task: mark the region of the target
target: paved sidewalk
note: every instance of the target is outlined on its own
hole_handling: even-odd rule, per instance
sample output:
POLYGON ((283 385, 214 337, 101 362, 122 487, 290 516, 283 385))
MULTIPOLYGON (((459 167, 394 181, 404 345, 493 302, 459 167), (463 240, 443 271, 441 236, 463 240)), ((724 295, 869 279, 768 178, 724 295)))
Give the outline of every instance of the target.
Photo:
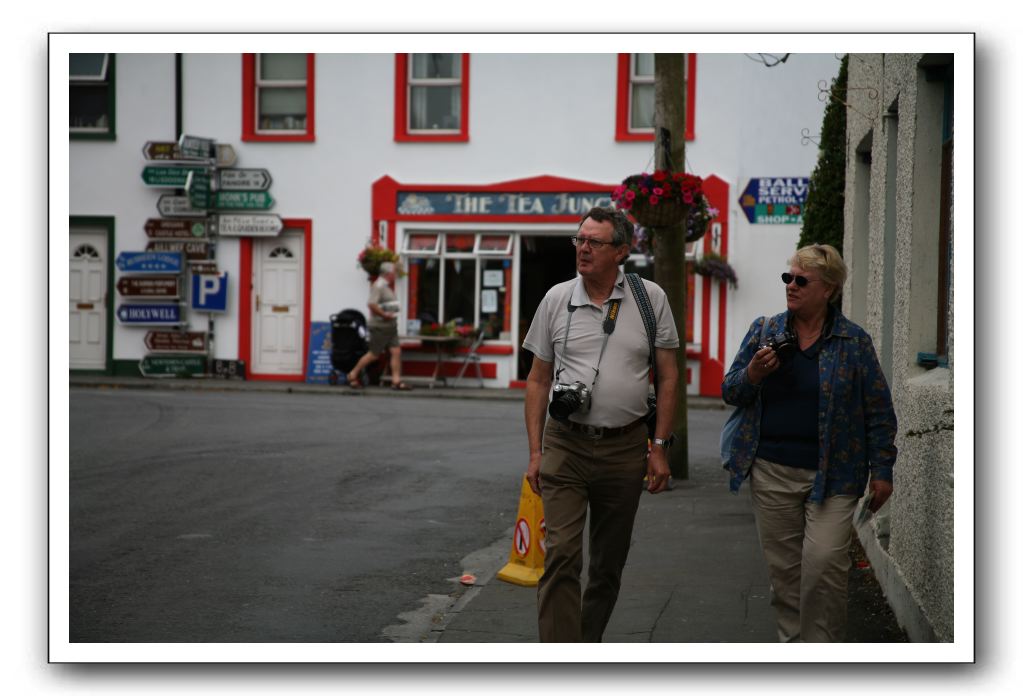
MULTIPOLYGON (((748 493, 730 494, 726 479, 715 459, 717 440, 708 436, 724 422, 727 414, 723 411, 702 410, 690 412, 690 480, 674 482, 674 489, 657 495, 643 494, 637 517, 629 559, 623 575, 621 595, 604 636, 605 642, 772 642, 776 640, 767 576, 757 539, 748 493)), ((476 588, 466 593, 445 618, 444 625, 430 638, 441 642, 537 642, 536 588, 508 584, 492 575, 478 578, 476 588)))

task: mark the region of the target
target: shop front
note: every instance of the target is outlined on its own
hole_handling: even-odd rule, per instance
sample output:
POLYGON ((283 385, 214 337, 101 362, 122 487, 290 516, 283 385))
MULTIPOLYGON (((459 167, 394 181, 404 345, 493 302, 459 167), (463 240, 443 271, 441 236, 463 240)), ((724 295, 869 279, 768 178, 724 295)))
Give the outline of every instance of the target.
MULTIPOLYGON (((610 206, 612 185, 545 176, 486 185, 443 185, 403 184, 385 176, 373 184, 373 243, 399 252, 407 273, 396 288, 402 304, 403 373, 409 376, 451 380, 466 366, 463 384, 476 385, 476 365, 486 388, 523 387, 533 357, 520 346, 540 301, 552 285, 575 277, 574 250, 568 238, 577 230, 580 216, 593 206, 610 206), (480 331, 484 340, 476 347, 469 344, 480 331), (448 341, 432 338, 454 333, 448 341)), ((689 274, 687 325, 688 391, 693 394, 720 395, 727 289, 717 281, 689 274)), ((711 204, 722 212, 709 233, 687 250, 687 260, 694 260, 705 248, 727 254, 727 183, 710 176, 705 185, 711 204)), ((641 254, 633 254, 625 269, 652 279, 654 265, 641 254)))

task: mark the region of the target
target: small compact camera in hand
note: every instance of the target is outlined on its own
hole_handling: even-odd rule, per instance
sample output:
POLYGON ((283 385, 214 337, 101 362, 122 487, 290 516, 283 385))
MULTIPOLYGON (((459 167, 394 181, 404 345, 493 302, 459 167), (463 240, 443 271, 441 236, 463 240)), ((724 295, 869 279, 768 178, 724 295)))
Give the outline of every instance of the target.
POLYGON ((560 421, 567 421, 570 414, 577 412, 585 414, 589 412, 591 404, 591 390, 581 382, 577 381, 570 384, 556 383, 553 388, 552 399, 548 410, 551 417, 560 421))

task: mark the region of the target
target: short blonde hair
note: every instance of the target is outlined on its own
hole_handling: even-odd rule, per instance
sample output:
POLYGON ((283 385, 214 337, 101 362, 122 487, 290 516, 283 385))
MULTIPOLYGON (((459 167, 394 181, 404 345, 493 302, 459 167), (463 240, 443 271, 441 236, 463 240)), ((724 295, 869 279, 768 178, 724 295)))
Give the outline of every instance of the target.
POLYGON ((822 281, 834 289, 828 301, 835 304, 840 301, 844 284, 848 274, 848 270, 838 250, 831 245, 823 244, 814 244, 799 248, 793 257, 789 259, 788 263, 799 267, 805 270, 815 270, 822 281))

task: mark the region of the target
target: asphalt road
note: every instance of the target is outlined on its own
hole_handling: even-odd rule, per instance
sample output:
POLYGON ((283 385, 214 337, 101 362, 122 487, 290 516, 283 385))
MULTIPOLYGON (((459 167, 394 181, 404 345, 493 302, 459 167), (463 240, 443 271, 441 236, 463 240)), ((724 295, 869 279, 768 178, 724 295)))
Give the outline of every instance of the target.
POLYGON ((520 402, 386 397, 340 398, 311 394, 70 389, 70 639, 75 642, 275 642, 388 641, 385 629, 399 623, 398 615, 421 607, 426 596, 458 597, 464 558, 500 563, 488 550, 508 538, 517 508, 526 447, 520 402))

